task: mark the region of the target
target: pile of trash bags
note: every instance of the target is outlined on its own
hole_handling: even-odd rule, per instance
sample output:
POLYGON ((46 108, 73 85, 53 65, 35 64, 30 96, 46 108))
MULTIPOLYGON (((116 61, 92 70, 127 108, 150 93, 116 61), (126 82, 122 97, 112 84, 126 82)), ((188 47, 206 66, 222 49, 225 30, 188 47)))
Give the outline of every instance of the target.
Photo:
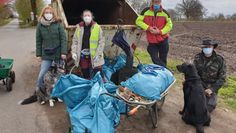
MULTIPOLYGON (((99 72, 90 80, 85 79, 72 74, 64 75, 58 80, 52 92, 51 97, 55 97, 59 98, 64 101, 67 107, 67 110, 69 114, 72 127, 72 133, 83 133, 87 130, 88 133, 115 133, 115 126, 117 126, 120 120, 120 113, 126 113, 128 109, 127 105, 122 101, 108 95, 106 95, 107 93, 111 94, 116 95, 115 93, 118 88, 114 83, 110 81, 112 74, 124 67, 126 63, 126 55, 121 55, 116 58, 114 62, 107 60, 103 68, 103 73, 106 79, 105 83, 99 72)), ((163 67, 156 65, 138 65, 138 73, 133 76, 120 84, 135 93, 148 99, 153 100, 160 100, 161 93, 165 91, 175 80, 173 75, 170 71, 163 67)))
POLYGON ((99 73, 97 73, 92 80, 84 79, 72 74, 66 75, 61 77, 57 83, 52 93, 52 97, 57 97, 63 100, 67 107, 67 110, 69 113, 73 133, 84 133, 86 129, 90 133, 114 133, 114 128, 119 122, 120 118, 120 114, 125 112, 126 106, 123 101, 120 101, 109 96, 105 93, 113 93, 118 87, 110 83, 103 83, 103 80, 99 73))

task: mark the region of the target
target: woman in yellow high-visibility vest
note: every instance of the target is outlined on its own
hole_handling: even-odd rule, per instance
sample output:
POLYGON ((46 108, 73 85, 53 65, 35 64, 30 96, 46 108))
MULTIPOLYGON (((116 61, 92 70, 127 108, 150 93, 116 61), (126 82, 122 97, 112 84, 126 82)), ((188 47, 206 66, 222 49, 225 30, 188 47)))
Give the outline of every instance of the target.
POLYGON ((80 67, 84 78, 88 79, 92 79, 92 73, 93 75, 102 70, 102 66, 104 63, 104 57, 103 52, 105 44, 105 40, 102 29, 101 28, 94 20, 93 22, 93 13, 88 10, 84 10, 82 16, 83 21, 79 23, 73 37, 72 49, 71 54, 72 52, 72 57, 75 61, 75 65, 80 67))

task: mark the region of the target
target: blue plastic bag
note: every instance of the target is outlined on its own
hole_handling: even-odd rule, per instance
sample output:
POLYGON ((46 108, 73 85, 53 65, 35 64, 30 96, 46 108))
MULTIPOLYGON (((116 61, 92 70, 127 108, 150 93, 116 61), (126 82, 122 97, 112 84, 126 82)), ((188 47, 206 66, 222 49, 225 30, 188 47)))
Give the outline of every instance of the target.
POLYGON ((56 84, 52 92, 51 96, 53 97, 57 97, 64 101, 64 102, 68 108, 73 108, 86 98, 93 84, 92 85, 91 81, 84 79, 72 74, 68 75, 62 76, 61 77, 56 84))
POLYGON ((139 72, 132 77, 127 80, 128 81, 122 82, 121 81, 121 85, 126 87, 133 92, 139 95, 149 99, 152 100, 160 100, 161 98, 161 93, 162 93, 173 83, 175 79, 172 73, 167 69, 161 66, 153 64, 149 65, 140 65, 138 66, 139 72))
POLYGON ((126 107, 125 103, 114 98, 104 94, 108 92, 113 93, 118 87, 113 84, 112 82, 104 84, 102 78, 98 72, 92 80, 88 80, 78 77, 75 75, 70 75, 62 76, 55 86, 52 95, 54 97, 58 97, 62 99, 66 105, 68 110, 73 130, 72 133, 84 133, 86 128, 90 133, 114 133, 114 127, 119 123, 120 119, 120 113, 124 112, 126 107))
POLYGON ((109 59, 107 59, 105 60, 105 64, 103 66, 103 72, 105 76, 105 78, 109 81, 111 78, 112 74, 124 67, 126 64, 126 56, 122 54, 118 56, 117 56, 111 63, 109 59))
MULTIPOLYGON (((80 103, 74 108, 71 110, 69 110, 70 117, 71 119, 71 123, 73 127, 73 133, 77 133, 84 132, 84 129, 87 128, 89 132, 94 133, 113 133, 114 131, 114 126, 118 124, 120 119, 120 108, 118 103, 117 105, 117 100, 111 97, 104 94, 104 93, 108 93, 104 86, 101 79, 100 81, 95 82, 93 86, 90 90, 87 97, 80 103)), ((97 75, 96 74, 95 78, 101 77, 97 75)))

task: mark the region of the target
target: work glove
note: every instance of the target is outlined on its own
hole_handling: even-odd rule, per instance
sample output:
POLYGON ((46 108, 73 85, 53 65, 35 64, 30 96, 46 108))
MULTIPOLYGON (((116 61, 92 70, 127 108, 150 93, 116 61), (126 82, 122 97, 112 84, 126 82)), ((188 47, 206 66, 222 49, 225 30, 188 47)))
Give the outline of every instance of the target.
POLYGON ((72 56, 73 60, 77 61, 77 54, 72 54, 72 56))

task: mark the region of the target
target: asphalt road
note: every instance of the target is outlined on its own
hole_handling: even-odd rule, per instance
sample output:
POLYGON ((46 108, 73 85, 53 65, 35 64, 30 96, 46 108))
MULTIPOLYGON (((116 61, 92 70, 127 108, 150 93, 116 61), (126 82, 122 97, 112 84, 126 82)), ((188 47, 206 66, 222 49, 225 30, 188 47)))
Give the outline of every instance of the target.
POLYGON ((37 73, 33 76, 30 72, 34 70, 38 73, 39 64, 32 63, 32 60, 34 60, 35 42, 35 29, 22 29, 18 28, 18 21, 14 19, 11 23, 3 27, 0 27, 0 57, 5 58, 14 58, 14 65, 13 69, 16 74, 16 81, 13 87, 13 92, 5 92, 5 87, 0 80, 0 133, 37 133, 66 132, 60 129, 63 122, 58 123, 58 119, 66 119, 64 118, 57 118, 58 114, 55 114, 61 111, 64 116, 66 111, 62 108, 51 108, 47 105, 43 106, 38 103, 34 103, 29 105, 22 106, 17 104, 19 100, 23 99, 29 96, 34 90, 34 85, 36 78, 37 73), (55 125, 59 123, 61 125, 55 125))

